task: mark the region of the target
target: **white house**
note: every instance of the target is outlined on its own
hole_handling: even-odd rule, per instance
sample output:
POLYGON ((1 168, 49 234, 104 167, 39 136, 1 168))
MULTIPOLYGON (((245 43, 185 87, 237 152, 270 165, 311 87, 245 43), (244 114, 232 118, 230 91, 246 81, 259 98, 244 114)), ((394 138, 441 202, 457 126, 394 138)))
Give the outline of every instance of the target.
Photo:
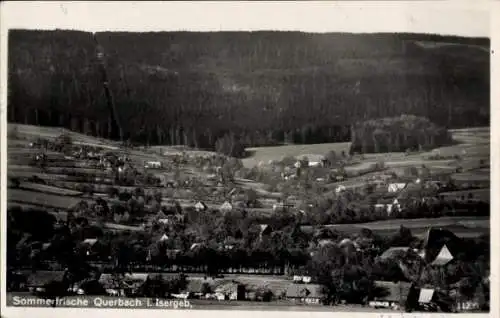
POLYGON ((227 201, 226 201, 219 207, 220 211, 226 213, 232 211, 233 207, 232 204, 227 201))
POLYGON ((395 193, 393 192, 397 192, 405 188, 406 187, 406 183, 390 183, 388 187, 388 192, 395 193))

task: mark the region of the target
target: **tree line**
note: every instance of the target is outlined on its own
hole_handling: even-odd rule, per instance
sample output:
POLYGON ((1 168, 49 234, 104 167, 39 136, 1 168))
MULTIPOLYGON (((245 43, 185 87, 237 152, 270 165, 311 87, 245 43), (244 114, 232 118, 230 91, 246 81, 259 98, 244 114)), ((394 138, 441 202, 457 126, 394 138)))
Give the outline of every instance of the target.
POLYGON ((214 150, 218 139, 230 135, 247 147, 286 143, 314 143, 344 141, 351 139, 349 125, 360 120, 394 116, 404 113, 427 117, 439 125, 449 128, 489 124, 489 55, 474 46, 489 47, 489 40, 439 37, 434 35, 388 34, 312 34, 296 32, 231 32, 209 33, 174 32, 140 33, 97 33, 94 37, 91 33, 72 31, 38 31, 10 30, 9 35, 9 121, 39 125, 61 126, 100 137, 122 138, 148 144, 181 144, 214 150), (452 48, 425 49, 416 44, 415 40, 450 42, 457 44, 452 48), (105 92, 98 52, 102 52, 110 95, 105 92), (119 118, 114 119, 109 109, 111 99, 119 118), (116 131, 115 122, 120 123, 121 134, 116 131))

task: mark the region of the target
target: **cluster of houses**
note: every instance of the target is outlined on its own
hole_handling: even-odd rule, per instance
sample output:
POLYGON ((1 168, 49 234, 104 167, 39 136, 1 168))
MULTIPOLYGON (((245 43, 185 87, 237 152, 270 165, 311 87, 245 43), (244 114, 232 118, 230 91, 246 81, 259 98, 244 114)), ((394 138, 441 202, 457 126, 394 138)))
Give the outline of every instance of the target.
MULTIPOLYGON (((436 305, 439 301, 442 291, 441 287, 427 284, 416 286, 409 282, 411 274, 408 270, 407 263, 402 261, 412 254, 430 267, 445 271, 447 266, 452 266, 457 260, 456 256, 460 248, 460 243, 451 239, 443 240, 443 238, 453 236, 451 232, 430 228, 424 239, 422 248, 418 250, 409 246, 403 247, 391 247, 377 258, 383 261, 395 261, 399 266, 404 276, 408 277, 408 281, 376 281, 375 286, 385 291, 381 294, 368 301, 367 305, 374 308, 383 308, 397 310, 407 309, 409 305, 415 310, 437 310, 436 305)), ((311 277, 307 275, 294 275, 280 280, 272 279, 268 282, 263 282, 258 285, 251 278, 238 277, 238 281, 224 278, 188 277, 187 286, 180 292, 169 296, 179 298, 215 299, 222 301, 240 301, 261 300, 265 299, 264 293, 272 293, 271 299, 278 299, 287 300, 295 304, 318 305, 323 303, 323 295, 321 286, 313 282, 311 277)), ((140 296, 141 287, 148 281, 159 275, 167 279, 173 274, 136 273, 126 274, 120 276, 104 273, 94 278, 102 292, 111 296, 140 296)), ((43 293, 48 284, 55 281, 63 281, 66 274, 62 271, 27 271, 18 275, 20 276, 18 290, 28 290, 35 293, 43 293)), ((482 305, 480 297, 481 291, 478 290, 478 296, 471 299, 462 297, 458 291, 459 283, 449 286, 446 291, 453 299, 452 309, 456 311, 462 311, 479 309, 482 305)), ((330 240, 324 240, 317 245, 332 244, 338 244, 341 248, 349 245, 359 251, 370 247, 359 240, 353 240, 345 238, 336 243, 330 240)), ((92 284, 87 280, 69 287, 70 291, 77 294, 94 294, 96 289, 96 283, 92 284)), ((81 243, 88 248, 87 254, 92 253, 92 247, 99 241, 95 239, 86 239, 81 243)), ((268 225, 261 225, 261 236, 268 235, 273 231, 268 225)), ((158 242, 169 240, 168 234, 164 234, 158 237, 158 242)), ((193 250, 202 246, 202 243, 194 243, 189 249, 193 250)), ((230 245, 223 248, 231 249, 230 245)), ((173 253, 177 251, 166 251, 173 253)))
MULTIPOLYGON (((221 301, 265 301, 265 292, 269 293, 267 301, 274 299, 285 299, 295 303, 300 303, 312 305, 321 305, 322 294, 320 285, 307 283, 299 284, 288 281, 279 282, 277 286, 269 286, 265 283, 256 285, 252 282, 227 279, 218 279, 199 277, 188 277, 186 286, 180 292, 165 294, 173 298, 194 299, 213 299, 221 301)), ((141 297, 141 288, 150 280, 158 279, 159 275, 163 280, 168 280, 175 276, 169 274, 147 273, 129 273, 121 275, 102 273, 96 277, 79 282, 68 287, 68 292, 81 295, 104 294, 110 296, 133 297, 141 297)), ((18 290, 26 290, 36 294, 41 294, 47 291, 48 285, 55 282, 63 282, 67 277, 65 271, 40 271, 34 272, 28 271, 17 273, 18 290)))

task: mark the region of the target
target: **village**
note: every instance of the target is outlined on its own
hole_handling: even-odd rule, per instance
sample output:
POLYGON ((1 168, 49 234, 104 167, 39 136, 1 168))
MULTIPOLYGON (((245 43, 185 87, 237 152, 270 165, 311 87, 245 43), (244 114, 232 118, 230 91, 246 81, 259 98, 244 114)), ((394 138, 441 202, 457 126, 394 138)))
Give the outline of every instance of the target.
POLYGON ((442 158, 431 158, 419 165, 392 166, 379 158, 372 160, 344 152, 284 158, 249 168, 236 159, 213 153, 203 154, 182 150, 169 151, 79 140, 80 136, 66 133, 45 138, 31 135, 28 128, 18 125, 9 134, 9 228, 19 240, 12 248, 9 293, 33 293, 42 297, 81 295, 106 295, 110 297, 152 297, 192 299, 199 302, 232 302, 314 306, 351 304, 394 310, 464 311, 481 309, 488 305, 489 271, 483 242, 489 242, 489 178, 453 178, 458 175, 489 169, 489 158, 469 158, 464 150, 442 158), (462 244, 470 244, 469 255, 463 252, 462 244), (454 162, 443 168, 435 167, 444 161, 454 162))

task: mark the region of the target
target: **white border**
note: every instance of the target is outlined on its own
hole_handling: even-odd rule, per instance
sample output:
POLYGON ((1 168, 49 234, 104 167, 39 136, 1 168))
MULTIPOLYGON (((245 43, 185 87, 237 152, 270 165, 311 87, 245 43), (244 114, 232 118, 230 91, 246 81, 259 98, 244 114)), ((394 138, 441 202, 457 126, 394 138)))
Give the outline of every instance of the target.
MULTIPOLYGON (((177 30, 211 31, 228 30, 298 30, 312 32, 415 32, 456 33, 467 36, 491 36, 493 50, 500 53, 500 39, 494 37, 493 30, 500 30, 500 2, 476 0, 455 0, 451 1, 369 1, 319 2, 315 1, 278 3, 274 2, 199 2, 195 3, 185 2, 116 2, 112 3, 98 2, 1 2, 0 82, 1 86, 0 139, 0 173, 1 241, 0 250, 3 269, 5 258, 5 250, 6 168, 6 124, 7 32, 9 28, 46 29, 79 29, 89 31, 118 30, 128 31, 177 30)), ((223 311, 210 310, 180 311, 147 310, 138 312, 133 310, 77 309, 19 308, 5 307, 5 293, 1 293, 1 317, 47 317, 80 316, 109 317, 114 314, 121 318, 147 315, 151 317, 179 317, 209 315, 220 318, 238 315, 250 317, 256 314, 268 316, 293 316, 297 315, 320 316, 332 316, 329 312, 308 312, 270 311, 262 312, 229 310, 223 311)), ((491 125, 492 194, 498 194, 500 153, 499 128, 491 125)), ((500 282, 498 276, 499 264, 497 254, 491 253, 491 316, 499 316, 499 302, 498 287, 500 282)), ((499 209, 498 196, 492 195, 492 216, 491 221, 492 251, 500 251, 500 239, 498 231, 499 217, 496 213, 499 209)), ((500 75, 500 66, 497 53, 492 56, 491 89, 493 106, 500 100, 500 91, 496 80, 500 75)), ((335 313, 336 316, 363 317, 368 315, 379 317, 407 315, 400 313, 355 313, 335 313)), ((491 122, 495 124, 495 118, 500 119, 499 107, 491 107, 491 122)), ((5 291, 5 271, 1 269, 1 290, 5 291)), ((431 316, 430 314, 410 314, 418 317, 431 316)))

